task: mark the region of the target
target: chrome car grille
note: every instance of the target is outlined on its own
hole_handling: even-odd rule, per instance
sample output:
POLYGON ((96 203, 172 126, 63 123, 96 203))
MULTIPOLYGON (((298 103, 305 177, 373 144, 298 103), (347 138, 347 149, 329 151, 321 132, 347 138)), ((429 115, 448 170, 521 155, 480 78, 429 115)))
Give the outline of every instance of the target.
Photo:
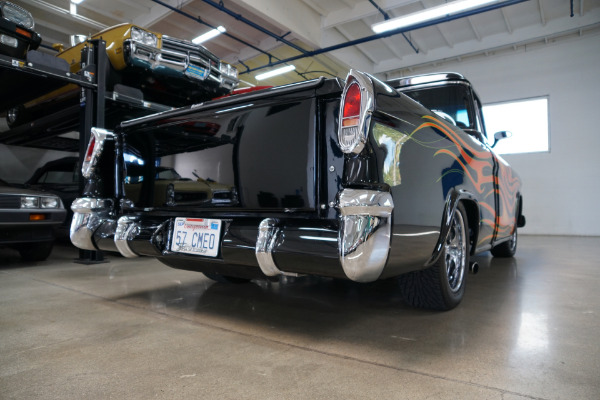
POLYGON ((210 74, 217 77, 220 75, 219 68, 220 60, 202 46, 193 44, 192 42, 182 40, 163 35, 162 40, 163 58, 168 58, 170 53, 181 53, 187 55, 190 61, 190 64, 198 65, 206 68, 210 67, 210 74))

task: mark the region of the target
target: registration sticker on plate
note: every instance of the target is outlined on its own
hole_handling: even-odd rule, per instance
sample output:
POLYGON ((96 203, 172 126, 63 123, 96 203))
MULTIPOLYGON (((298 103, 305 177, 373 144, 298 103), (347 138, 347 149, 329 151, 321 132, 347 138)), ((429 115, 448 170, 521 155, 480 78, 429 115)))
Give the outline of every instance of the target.
POLYGON ((197 66, 193 65, 189 65, 185 70, 185 74, 191 77, 196 79, 203 80, 208 76, 209 72, 209 70, 202 67, 197 66))
POLYGON ((221 224, 221 220, 198 218, 176 218, 173 231, 171 251, 176 252, 201 255, 211 257, 216 257, 219 249, 221 224))

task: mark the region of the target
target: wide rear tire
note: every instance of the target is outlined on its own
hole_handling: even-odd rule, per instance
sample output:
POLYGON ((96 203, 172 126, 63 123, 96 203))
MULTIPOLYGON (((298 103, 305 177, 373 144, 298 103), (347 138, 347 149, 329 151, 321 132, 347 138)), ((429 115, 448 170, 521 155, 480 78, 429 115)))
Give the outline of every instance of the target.
POLYGON ((464 295, 466 274, 468 270, 469 260, 469 235, 467 215, 463 205, 459 204, 453 215, 450 230, 443 243, 442 250, 437 262, 432 266, 423 270, 411 272, 401 276, 399 280, 404 301, 411 306, 445 311, 454 308, 461 302, 464 295))

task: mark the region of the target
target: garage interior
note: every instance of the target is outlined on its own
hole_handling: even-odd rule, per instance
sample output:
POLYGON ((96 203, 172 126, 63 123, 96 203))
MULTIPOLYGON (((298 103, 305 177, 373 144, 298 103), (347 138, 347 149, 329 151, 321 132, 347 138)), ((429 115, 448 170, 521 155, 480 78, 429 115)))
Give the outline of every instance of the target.
MULTIPOLYGON (((328 398, 598 399, 600 395, 599 304, 600 214, 597 210, 600 138, 596 133, 595 111, 600 84, 600 2, 548 0, 500 1, 498 8, 473 9, 459 19, 447 15, 416 29, 381 38, 370 28, 373 24, 441 5, 440 0, 288 0, 284 1, 136 0, 87 0, 75 5, 66 0, 20 0, 14 2, 32 13, 42 40, 42 51, 53 56, 52 43, 68 43, 70 34, 89 35, 125 21, 173 37, 189 40, 220 25, 227 31, 202 44, 239 71, 240 87, 286 85, 323 76, 344 78, 352 67, 384 80, 440 71, 456 71, 470 80, 485 106, 542 97, 548 99, 546 150, 501 155, 522 177, 527 225, 519 231, 519 247, 514 258, 497 259, 486 253, 476 257, 480 273, 468 276, 465 298, 456 309, 444 313, 412 308, 402 303, 395 280, 363 284, 313 277, 283 278, 278 282, 255 281, 241 285, 217 284, 201 274, 172 269, 151 258, 127 259, 105 252, 103 262, 82 264, 80 252, 64 238, 58 240, 50 257, 43 262, 24 262, 14 250, 0 247, 0 398, 328 398), (255 75, 286 65, 294 65, 295 70, 258 82, 255 75)), ((4 114, 0 114, 0 179, 22 185, 41 165, 79 152, 9 144, 1 139, 10 135, 4 114)), ((77 140, 79 132, 61 132, 58 137, 77 140)))

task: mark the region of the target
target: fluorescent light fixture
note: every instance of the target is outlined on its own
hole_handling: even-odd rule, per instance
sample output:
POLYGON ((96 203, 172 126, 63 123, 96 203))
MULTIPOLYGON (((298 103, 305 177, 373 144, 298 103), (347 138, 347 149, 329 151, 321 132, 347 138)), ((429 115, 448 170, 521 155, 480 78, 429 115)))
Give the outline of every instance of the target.
POLYGON ((77 15, 77 4, 73 2, 71 2, 70 5, 70 14, 73 15, 77 15))
POLYGON ((222 26, 218 26, 218 27, 207 32, 193 39, 192 42, 195 44, 199 44, 207 41, 221 34, 222 33, 226 32, 226 29, 222 26))
POLYGON ((257 80, 262 80, 288 72, 295 70, 295 66, 293 65, 286 65, 286 66, 264 73, 255 76, 256 81, 257 80))
POLYGON ((499 2, 501 0, 458 0, 435 7, 429 8, 418 12, 377 23, 372 25, 372 30, 376 33, 380 33, 417 24, 466 11, 493 3, 499 2))
POLYGON ((75 4, 79 4, 83 2, 85 0, 71 0, 71 3, 75 4))

